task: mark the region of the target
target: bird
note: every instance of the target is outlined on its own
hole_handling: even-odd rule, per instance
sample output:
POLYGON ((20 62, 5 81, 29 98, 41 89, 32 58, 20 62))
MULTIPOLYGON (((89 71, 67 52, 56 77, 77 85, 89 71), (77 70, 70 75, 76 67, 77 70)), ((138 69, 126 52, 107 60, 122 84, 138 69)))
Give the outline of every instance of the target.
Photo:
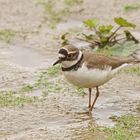
POLYGON ((112 56, 108 56, 91 51, 83 51, 79 49, 72 45, 66 45, 62 47, 61 47, 58 52, 58 59, 53 65, 59 64, 60 63, 61 64, 61 68, 64 75, 67 80, 74 85, 83 88, 88 88, 89 93, 88 106, 89 111, 90 113, 93 109, 95 104, 100 94, 99 87, 103 85, 114 77, 123 67, 137 63, 140 63, 140 49, 136 50, 135 52, 130 55, 126 57, 112 56), (92 94, 92 89, 95 88, 96 90, 96 95, 92 103, 92 100, 91 102, 92 94))

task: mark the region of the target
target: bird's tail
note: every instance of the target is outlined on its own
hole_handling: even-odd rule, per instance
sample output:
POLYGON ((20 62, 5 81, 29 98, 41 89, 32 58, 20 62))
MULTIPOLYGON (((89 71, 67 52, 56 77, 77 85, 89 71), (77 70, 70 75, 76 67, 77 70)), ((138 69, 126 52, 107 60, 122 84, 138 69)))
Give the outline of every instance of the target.
POLYGON ((138 63, 140 63, 140 49, 138 49, 129 56, 132 58, 133 58, 133 62, 138 63))

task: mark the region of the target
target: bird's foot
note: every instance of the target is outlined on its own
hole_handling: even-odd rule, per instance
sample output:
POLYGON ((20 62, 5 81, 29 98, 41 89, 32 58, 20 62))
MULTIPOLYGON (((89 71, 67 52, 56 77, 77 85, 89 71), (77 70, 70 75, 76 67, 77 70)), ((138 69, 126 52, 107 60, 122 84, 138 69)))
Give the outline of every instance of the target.
POLYGON ((86 107, 81 110, 77 110, 79 111, 75 113, 81 115, 84 114, 89 114, 89 108, 86 107))
POLYGON ((89 108, 89 112, 93 112, 91 111, 95 108, 91 106, 89 108))
POLYGON ((78 112, 76 113, 80 115, 85 114, 89 114, 89 111, 85 111, 83 112, 78 112))
POLYGON ((91 105, 88 105, 89 110, 91 107, 91 105))

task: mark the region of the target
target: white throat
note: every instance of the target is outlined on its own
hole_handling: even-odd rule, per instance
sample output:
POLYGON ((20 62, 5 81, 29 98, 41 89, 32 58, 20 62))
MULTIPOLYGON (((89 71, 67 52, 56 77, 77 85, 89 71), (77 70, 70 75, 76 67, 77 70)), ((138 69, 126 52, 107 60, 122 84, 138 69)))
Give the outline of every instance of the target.
POLYGON ((80 51, 79 50, 79 54, 77 59, 72 61, 63 61, 62 63, 62 67, 66 68, 70 67, 74 65, 80 60, 82 56, 82 52, 80 51))

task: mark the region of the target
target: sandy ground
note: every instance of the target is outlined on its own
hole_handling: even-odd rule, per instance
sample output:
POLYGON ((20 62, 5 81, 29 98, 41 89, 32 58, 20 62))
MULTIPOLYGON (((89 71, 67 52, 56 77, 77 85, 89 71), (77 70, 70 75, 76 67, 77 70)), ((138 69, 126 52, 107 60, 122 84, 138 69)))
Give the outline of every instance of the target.
MULTIPOLYGON (((133 103, 140 100, 140 77, 133 75, 122 73, 108 83, 101 87, 101 95, 91 116, 83 114, 79 115, 77 112, 83 111, 87 104, 88 95, 83 96, 85 97, 70 93, 63 93, 59 94, 55 93, 48 95, 46 102, 38 103, 36 106, 32 105, 26 105, 22 108, 16 107, 5 108, 0 108, 0 140, 78 140, 84 140, 89 138, 87 134, 83 133, 83 129, 86 132, 90 124, 95 125, 112 126, 113 124, 109 117, 113 115, 117 115, 126 114, 133 111, 134 106, 133 103)), ((10 43, 0 42, 0 84, 1 90, 10 89, 17 89, 25 83, 32 83, 36 78, 40 68, 48 68, 54 61, 56 57, 56 53, 59 46, 59 35, 63 32, 67 31, 70 26, 68 22, 60 23, 57 28, 53 30, 47 27, 43 22, 44 13, 42 7, 38 5, 35 0, 0 0, 0 29, 12 29, 18 31, 19 33, 10 43)), ((98 0, 96 1, 88 0, 81 6, 77 8, 83 9, 81 13, 73 14, 69 17, 75 23, 71 26, 78 27, 81 21, 87 18, 95 17, 99 18, 103 22, 111 22, 114 16, 123 16, 134 22, 137 25, 136 32, 140 31, 140 21, 139 16, 140 10, 126 13, 124 12, 123 7, 128 3, 138 2, 138 0, 103 0, 105 1, 98 0)))

